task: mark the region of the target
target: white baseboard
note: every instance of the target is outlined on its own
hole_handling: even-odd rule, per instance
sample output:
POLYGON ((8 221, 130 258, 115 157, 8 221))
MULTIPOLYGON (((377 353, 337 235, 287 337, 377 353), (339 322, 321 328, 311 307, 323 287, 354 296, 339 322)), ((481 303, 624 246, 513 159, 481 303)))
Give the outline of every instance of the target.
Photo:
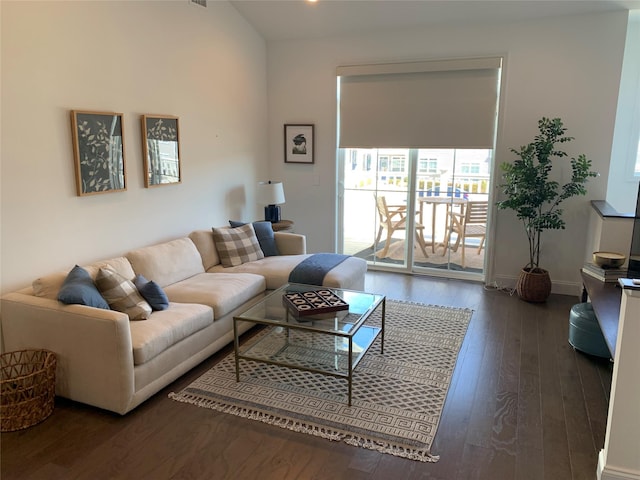
MULTIPOLYGON (((552 293, 564 295, 575 296, 578 301, 582 291, 582 284, 580 283, 561 281, 552 281, 552 293)), ((518 277, 502 275, 495 275, 494 280, 492 281, 487 281, 487 285, 493 285, 494 281, 497 286, 511 288, 515 288, 518 277)))
POLYGON ((604 464, 604 450, 600 450, 598 458, 597 473, 597 480, 640 480, 640 471, 635 471, 607 465, 604 464))

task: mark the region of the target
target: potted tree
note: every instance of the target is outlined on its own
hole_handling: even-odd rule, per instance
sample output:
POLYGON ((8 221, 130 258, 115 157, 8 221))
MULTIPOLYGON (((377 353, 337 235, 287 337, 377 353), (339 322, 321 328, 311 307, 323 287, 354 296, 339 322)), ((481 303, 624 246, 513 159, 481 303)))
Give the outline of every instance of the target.
POLYGON ((573 137, 565 136, 566 131, 560 118, 551 119, 544 117, 538 121, 539 133, 531 143, 510 151, 518 157, 513 163, 505 162, 500 165, 504 182, 500 187, 506 199, 496 203, 499 209, 513 209, 518 218, 522 221, 528 241, 529 249, 529 261, 522 269, 516 286, 519 297, 528 302, 544 302, 551 291, 551 282, 548 271, 540 267, 540 245, 542 232, 548 229, 565 229, 565 223, 562 217, 563 211, 559 206, 564 200, 573 196, 587 194, 585 185, 589 178, 597 176, 596 172, 591 171, 591 161, 583 154, 571 159, 571 180, 562 186, 557 182, 549 178, 553 166, 552 159, 566 157, 567 153, 559 149, 557 145, 571 141, 573 137))

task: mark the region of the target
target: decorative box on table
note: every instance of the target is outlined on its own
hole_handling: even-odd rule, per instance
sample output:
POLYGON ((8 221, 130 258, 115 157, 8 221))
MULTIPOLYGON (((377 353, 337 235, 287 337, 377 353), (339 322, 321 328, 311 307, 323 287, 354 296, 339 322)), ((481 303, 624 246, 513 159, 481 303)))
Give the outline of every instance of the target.
POLYGON ((301 292, 291 292, 283 294, 283 302, 290 310, 294 315, 299 316, 313 315, 334 312, 344 310, 348 310, 349 306, 347 302, 330 290, 326 289, 301 292))

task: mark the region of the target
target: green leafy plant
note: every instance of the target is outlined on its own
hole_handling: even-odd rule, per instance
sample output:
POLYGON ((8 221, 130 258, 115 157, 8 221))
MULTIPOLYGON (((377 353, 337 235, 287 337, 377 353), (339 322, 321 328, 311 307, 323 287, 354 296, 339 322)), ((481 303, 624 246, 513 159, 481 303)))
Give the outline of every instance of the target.
POLYGON ((561 186, 558 182, 548 179, 553 166, 552 159, 566 157, 567 153, 561 150, 555 145, 569 142, 575 138, 565 135, 566 130, 560 118, 551 119, 544 117, 538 121, 539 133, 531 143, 510 151, 519 157, 512 163, 505 162, 500 165, 504 183, 500 185, 507 199, 497 202, 498 209, 513 209, 517 216, 523 223, 529 244, 529 262, 524 268, 532 272, 542 271, 539 267, 541 233, 548 229, 565 229, 565 223, 562 217, 563 211, 559 206, 564 200, 573 196, 587 194, 585 185, 590 177, 596 177, 598 173, 591 171, 591 161, 583 154, 571 159, 571 181, 561 186))

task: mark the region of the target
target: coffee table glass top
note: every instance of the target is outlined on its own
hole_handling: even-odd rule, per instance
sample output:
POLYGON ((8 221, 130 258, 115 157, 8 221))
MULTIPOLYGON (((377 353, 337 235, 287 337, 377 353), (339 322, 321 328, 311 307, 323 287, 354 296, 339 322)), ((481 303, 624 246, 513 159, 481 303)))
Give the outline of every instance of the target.
POLYGON ((385 296, 357 291, 298 284, 288 284, 274 291, 242 314, 234 317, 234 346, 236 369, 236 380, 240 382, 240 360, 266 363, 348 379, 347 403, 351 406, 354 370, 376 339, 380 337, 380 350, 382 354, 384 347, 385 296), (348 310, 341 310, 318 314, 298 316, 285 302, 284 295, 290 293, 316 292, 320 290, 329 290, 349 305, 348 310), (240 346, 238 322, 249 322, 267 326, 264 335, 256 335, 240 346), (370 323, 366 323, 379 306, 381 314, 370 323))
POLYGON ((313 330, 330 333, 339 332, 348 336, 358 331, 360 326, 384 299, 384 295, 369 293, 358 291, 330 288, 328 289, 348 303, 350 309, 314 315, 295 316, 283 302, 283 294, 293 292, 302 292, 316 291, 323 288, 318 286, 297 284, 288 284, 274 291, 253 307, 236 317, 239 320, 252 321, 260 324, 280 326, 293 326, 297 328, 313 330))

